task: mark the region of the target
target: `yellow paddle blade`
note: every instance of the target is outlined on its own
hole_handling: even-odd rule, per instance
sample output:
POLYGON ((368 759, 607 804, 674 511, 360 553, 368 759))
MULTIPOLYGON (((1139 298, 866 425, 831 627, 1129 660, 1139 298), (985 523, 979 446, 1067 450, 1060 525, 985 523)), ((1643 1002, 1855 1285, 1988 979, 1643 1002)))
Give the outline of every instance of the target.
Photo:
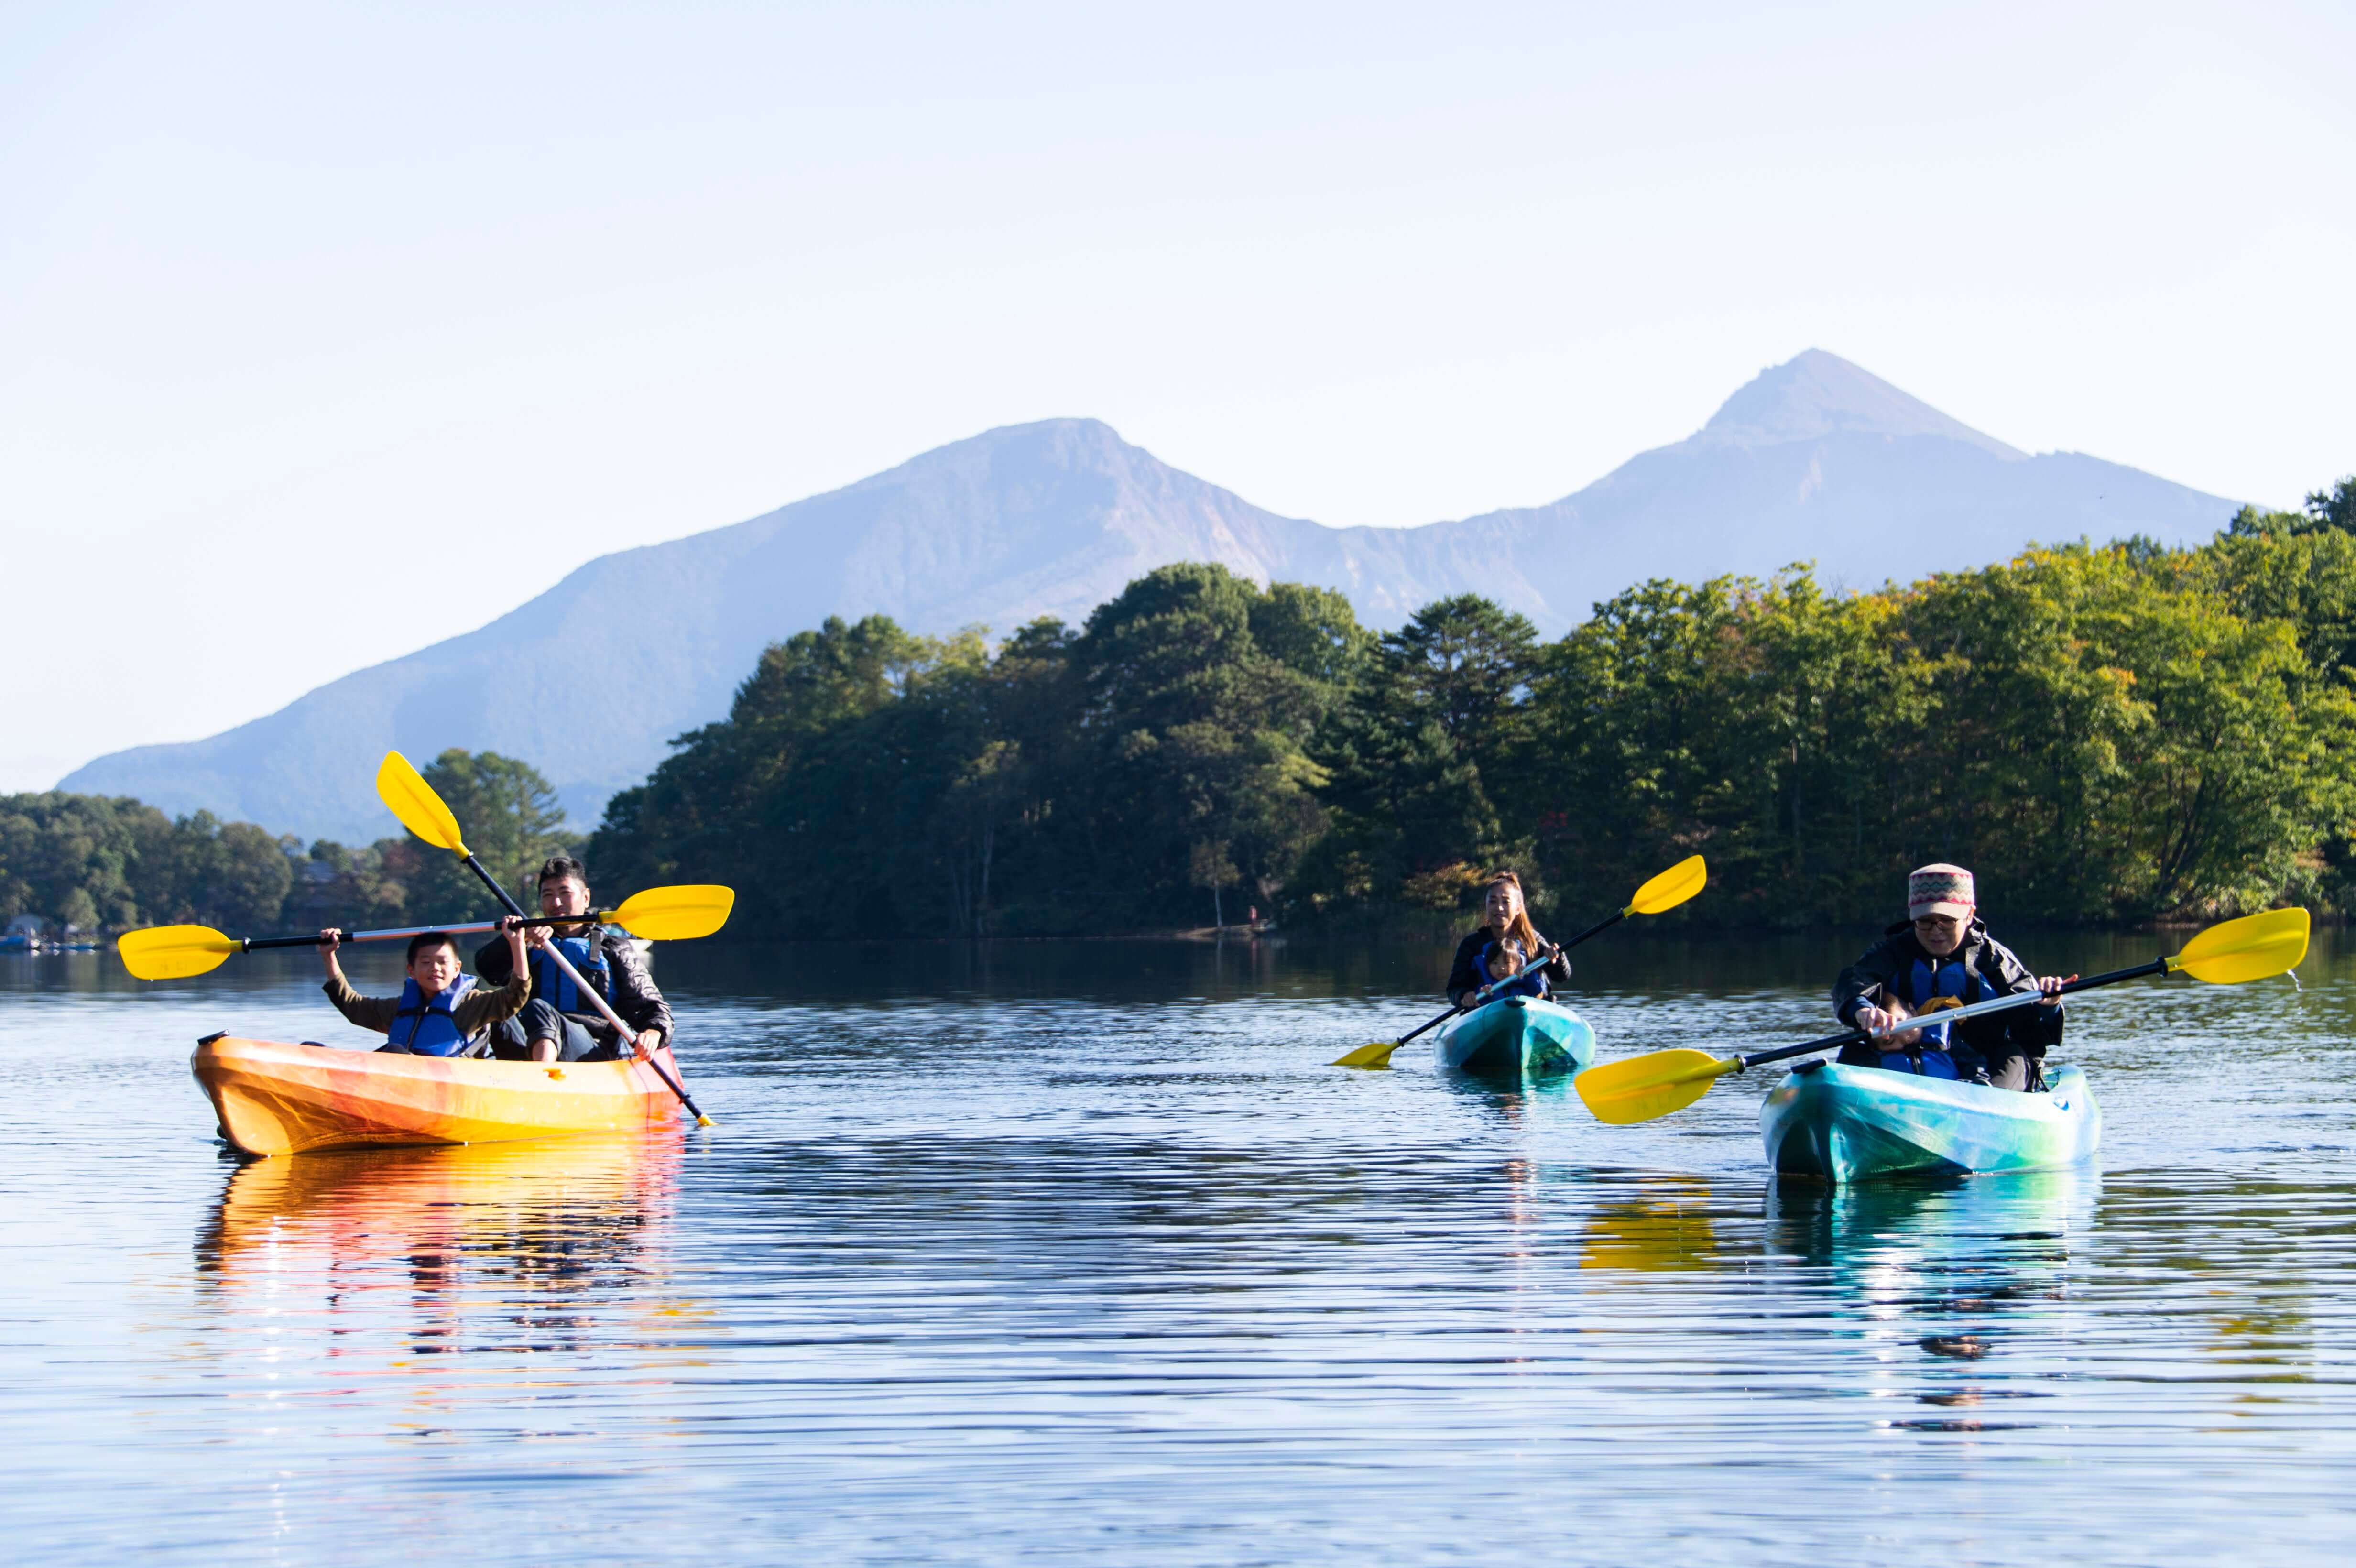
POLYGON ((625 927, 637 936, 652 940, 689 940, 709 936, 721 929, 732 911, 734 896, 733 889, 722 885, 694 884, 654 888, 634 894, 606 918, 613 923, 625 927))
POLYGON ((190 923, 143 929, 126 933, 118 939, 117 950, 126 968, 137 978, 152 981, 188 977, 206 973, 220 965, 228 956, 242 950, 241 942, 210 928, 190 923))
POLYGON ((2282 909, 2228 921, 2200 933, 2169 965, 2170 970, 2181 969, 2199 980, 2214 984, 2238 984, 2286 973, 2303 959, 2309 943, 2310 915, 2305 909, 2282 909))
POLYGON ((1331 1065, 1342 1067, 1365 1068, 1387 1068, 1391 1056, 1398 1047, 1398 1041, 1371 1043, 1354 1049, 1333 1061, 1331 1065))
POLYGON ((459 827, 448 807, 402 753, 396 751, 387 752, 375 779, 381 800, 412 834, 428 843, 463 856, 467 853, 459 827))
POLYGON ((1707 869, 1703 856, 1695 855, 1651 879, 1639 889, 1624 912, 1648 914, 1661 912, 1684 903, 1703 890, 1707 880, 1707 869))
POLYGON ((1598 1065, 1577 1075, 1572 1085, 1597 1119, 1612 1125, 1627 1125, 1650 1120, 1689 1105, 1703 1096, 1717 1078, 1737 1068, 1735 1058, 1718 1059, 1700 1050, 1676 1048, 1598 1065))

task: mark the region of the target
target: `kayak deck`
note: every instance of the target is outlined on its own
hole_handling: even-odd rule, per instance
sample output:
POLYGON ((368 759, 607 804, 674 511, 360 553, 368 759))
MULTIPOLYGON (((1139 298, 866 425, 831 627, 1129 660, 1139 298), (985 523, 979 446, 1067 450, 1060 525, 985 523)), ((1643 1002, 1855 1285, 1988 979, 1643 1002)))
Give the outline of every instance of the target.
POLYGON ((1767 1160, 1776 1172, 1847 1182, 1914 1172, 1968 1173, 2035 1168, 2067 1164, 2099 1147, 2102 1118, 2081 1068, 2057 1068, 2048 1092, 2024 1093, 1878 1068, 1828 1064, 1786 1075, 1762 1104, 1761 1123, 1767 1160))
POLYGON ((1451 1020, 1440 1029, 1435 1055, 1443 1067, 1486 1076, 1543 1076, 1581 1071, 1592 1061, 1596 1046, 1592 1029, 1574 1012, 1551 1002, 1522 996, 1495 1000, 1451 1020))
MULTIPOLYGON (((542 1063, 427 1057, 246 1040, 222 1035, 200 1042, 191 1059, 191 1071, 215 1108, 223 1136, 240 1150, 260 1156, 360 1147, 492 1143, 594 1131, 626 1131, 673 1120, 678 1099, 648 1063, 634 1061, 542 1063)), ((655 1057, 677 1073, 667 1048, 655 1057)))

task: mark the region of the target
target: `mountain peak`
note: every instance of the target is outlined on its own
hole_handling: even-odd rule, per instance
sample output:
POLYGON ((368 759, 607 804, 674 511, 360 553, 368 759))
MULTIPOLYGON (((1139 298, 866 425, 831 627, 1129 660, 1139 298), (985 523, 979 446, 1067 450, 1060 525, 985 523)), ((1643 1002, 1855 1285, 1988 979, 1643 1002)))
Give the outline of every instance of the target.
POLYGON ((1768 368, 1728 399, 1696 439, 1714 443, 1759 446, 1813 440, 1837 434, 1861 434, 1889 437, 1937 436, 1965 443, 2008 459, 2025 459, 2027 454, 1964 424, 1858 367, 1833 354, 1812 348, 1780 365, 1768 368))

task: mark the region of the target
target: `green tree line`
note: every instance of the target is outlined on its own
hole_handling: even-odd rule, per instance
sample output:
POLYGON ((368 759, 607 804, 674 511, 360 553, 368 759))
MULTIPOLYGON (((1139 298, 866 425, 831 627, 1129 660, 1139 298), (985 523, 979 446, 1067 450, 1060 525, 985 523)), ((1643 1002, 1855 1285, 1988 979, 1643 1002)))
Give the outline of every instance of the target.
MULTIPOLYGON (((32 915, 51 931, 114 929, 195 921, 242 936, 317 928, 331 923, 361 929, 486 918, 485 893, 455 858, 403 835, 354 848, 326 839, 307 846, 245 822, 222 823, 205 811, 176 819, 134 799, 50 793, 0 795, 0 921, 32 915)), ((423 772, 467 827, 469 848, 510 886, 524 886, 545 855, 577 846, 580 837, 562 830, 562 814, 551 786, 530 765, 496 753, 450 750, 423 772)))
MULTIPOLYGON (((1831 592, 1809 571, 1632 586, 1558 641, 1478 595, 1443 599, 1378 635, 1333 592, 1184 563, 1149 572, 1074 627, 1042 619, 992 645, 980 631, 922 638, 879 616, 828 623, 767 648, 723 719, 685 735, 644 784, 616 796, 586 851, 602 895, 667 881, 724 880, 740 890, 740 927, 780 934, 1087 934, 1206 924, 1250 907, 1293 921, 1464 906, 1488 868, 1517 868, 1543 906, 1605 912, 1647 874, 1695 851, 1710 858, 1713 890, 1684 919, 1782 925, 1886 919, 1909 866, 1937 858, 1971 865, 2008 918, 2105 923, 2214 914, 2295 901, 2332 915, 2356 908, 2356 782, 2341 759, 2356 729, 2356 478, 2282 514, 2246 509, 2207 546, 2174 550, 2146 541, 2032 549, 2008 562, 1865 592, 1831 592)), ((135 801, 50 794, 0 797, 0 911, 90 928, 195 919, 239 932, 479 917, 484 899, 453 859, 406 838, 305 845, 201 814, 174 821, 135 801)), ((513 886, 571 837, 546 780, 521 760, 448 751, 426 770, 487 862, 513 886)))
POLYGON ((2356 791, 2340 759, 2356 720, 2356 480, 2289 514, 2245 510, 2208 546, 2171 550, 2147 541, 2033 549, 2008 562, 1866 592, 1829 592, 1810 571, 1633 586, 1557 642, 1480 596, 1443 599, 1382 635, 1361 626, 1340 594, 1292 583, 1258 586, 1215 565, 1176 564, 1140 578, 1076 628, 1041 620, 991 648, 979 632, 920 638, 879 615, 802 632, 766 650, 724 720, 684 735, 646 784, 616 797, 587 850, 602 884, 720 880, 740 889, 742 917, 779 933, 1080 933, 1207 923, 1246 903, 1291 918, 1403 907, 1459 908, 1485 869, 1505 863, 1579 911, 1607 909, 1645 876, 1689 852, 1710 857, 1714 891, 1692 919, 1781 924, 1886 918, 1910 866, 1936 858, 1971 864, 2010 918, 2126 923, 2302 901, 2331 913, 2356 904, 2356 791))

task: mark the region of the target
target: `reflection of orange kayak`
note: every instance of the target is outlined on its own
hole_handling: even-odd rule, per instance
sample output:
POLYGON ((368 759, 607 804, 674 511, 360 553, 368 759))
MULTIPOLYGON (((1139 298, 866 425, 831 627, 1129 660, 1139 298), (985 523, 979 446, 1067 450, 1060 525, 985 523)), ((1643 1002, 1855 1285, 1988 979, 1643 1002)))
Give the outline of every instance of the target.
MULTIPOLYGON (((648 1065, 637 1062, 541 1063, 444 1059, 241 1040, 221 1034, 200 1042, 191 1060, 192 1071, 216 1109, 224 1135, 238 1147, 255 1156, 381 1146, 491 1143, 594 1131, 622 1131, 673 1121, 678 1099, 648 1065)), ((656 1056, 676 1074, 676 1064, 666 1049, 656 1056)))

